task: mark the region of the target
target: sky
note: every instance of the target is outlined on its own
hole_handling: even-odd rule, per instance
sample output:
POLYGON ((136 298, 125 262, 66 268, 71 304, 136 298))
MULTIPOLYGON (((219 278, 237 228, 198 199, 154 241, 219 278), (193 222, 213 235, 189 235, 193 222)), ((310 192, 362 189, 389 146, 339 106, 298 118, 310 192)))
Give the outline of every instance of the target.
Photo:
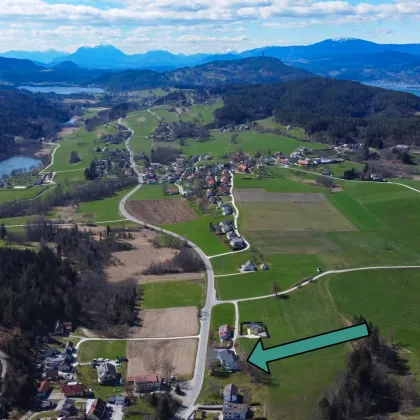
POLYGON ((151 50, 166 50, 176 53, 220 53, 234 50, 238 52, 269 45, 306 45, 330 38, 361 38, 380 43, 420 43, 420 0, 372 0, 366 1, 350 0, 346 1, 312 0, 114 0, 110 1, 96 0, 0 0, 0 51, 17 50, 42 51, 50 49, 71 52, 82 46, 93 46, 101 44, 111 44, 128 54, 141 53, 151 50))

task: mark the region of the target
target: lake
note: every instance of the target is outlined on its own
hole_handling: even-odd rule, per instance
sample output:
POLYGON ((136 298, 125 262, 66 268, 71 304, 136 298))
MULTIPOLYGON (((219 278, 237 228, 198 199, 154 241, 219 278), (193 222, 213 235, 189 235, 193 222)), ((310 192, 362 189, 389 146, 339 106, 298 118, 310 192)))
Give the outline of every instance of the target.
POLYGON ((16 156, 2 161, 0 163, 0 178, 4 176, 10 176, 12 171, 16 169, 20 169, 28 171, 32 167, 38 167, 42 165, 42 161, 38 159, 29 157, 20 156, 16 156))
POLYGON ((71 87, 55 86, 19 86, 18 89, 22 90, 24 89, 32 92, 43 93, 53 93, 65 95, 84 93, 96 94, 105 92, 105 90, 98 88, 71 87))
POLYGON ((369 86, 377 87, 389 90, 399 91, 413 94, 417 96, 420 96, 420 86, 415 86, 395 85, 376 84, 374 83, 362 83, 369 86))

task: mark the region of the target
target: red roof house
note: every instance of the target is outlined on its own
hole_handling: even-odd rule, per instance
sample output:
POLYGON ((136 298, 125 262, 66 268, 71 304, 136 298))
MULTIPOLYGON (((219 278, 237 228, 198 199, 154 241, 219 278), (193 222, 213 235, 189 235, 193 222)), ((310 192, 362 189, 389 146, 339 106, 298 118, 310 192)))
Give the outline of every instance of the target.
POLYGON ((84 396, 85 390, 85 385, 83 384, 75 384, 69 385, 71 384, 64 384, 61 389, 63 394, 67 397, 84 396))
POLYGON ((37 391, 37 398, 47 398, 51 390, 51 386, 48 380, 44 380, 40 385, 37 391))

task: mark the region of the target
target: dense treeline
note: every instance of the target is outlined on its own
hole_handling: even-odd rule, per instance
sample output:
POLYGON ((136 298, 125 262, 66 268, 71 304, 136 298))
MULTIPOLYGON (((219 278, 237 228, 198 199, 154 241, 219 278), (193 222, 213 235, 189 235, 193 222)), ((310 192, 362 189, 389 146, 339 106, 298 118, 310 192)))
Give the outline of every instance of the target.
MULTIPOLYGON (((36 337, 42 335, 51 330, 57 320, 68 320, 77 324, 81 313, 81 306, 76 293, 77 287, 80 280, 78 274, 71 266, 69 262, 56 256, 52 250, 43 247, 38 253, 28 250, 22 250, 7 248, 0 248, 0 323, 1 331, 0 349, 9 355, 7 376, 1 388, 3 398, 11 398, 24 404, 35 392, 35 387, 32 363, 35 359, 36 353, 35 347, 36 337)), ((4 418, 5 405, 0 403, 0 416, 4 418)))
MULTIPOLYGON (((397 348, 380 337, 378 329, 369 323, 368 325, 370 334, 367 338, 356 342, 347 364, 347 369, 343 377, 334 389, 320 400, 319 405, 322 419, 331 420, 364 419, 372 416, 401 411, 408 415, 419 402, 416 387, 415 378, 409 374, 409 370, 405 360, 399 356, 397 348), (404 376, 403 380, 398 382, 395 378, 395 374, 404 376)), ((354 323, 367 322, 362 318, 357 318, 354 323)))
POLYGON ((152 162, 163 164, 169 164, 182 154, 182 151, 179 149, 168 147, 157 147, 151 151, 151 156, 152 162))
POLYGON ((106 124, 113 120, 117 120, 118 118, 125 117, 127 113, 135 111, 139 109, 139 104, 132 102, 125 103, 119 104, 115 106, 108 110, 104 110, 98 113, 98 115, 92 118, 86 120, 85 125, 86 123, 86 131, 92 131, 100 125, 106 124))
POLYGON ((64 187, 59 185, 50 192, 52 193, 47 193, 34 200, 17 201, 9 202, 0 205, 0 218, 15 217, 21 216, 38 215, 50 210, 57 206, 63 206, 71 204, 77 204, 84 201, 93 201, 113 196, 119 190, 135 184, 136 180, 132 177, 122 177, 118 179, 97 180, 84 184, 74 185, 71 187, 64 187))
POLYGON ((14 136, 19 136, 30 139, 37 139, 52 136, 60 129, 60 123, 70 120, 70 115, 68 111, 60 106, 44 98, 40 95, 27 92, 21 92, 10 90, 0 90, 0 160, 7 158, 18 152, 18 147, 14 141, 14 136))
POLYGON ((318 78, 263 86, 242 86, 214 89, 213 93, 223 93, 225 106, 214 111, 217 126, 242 123, 246 121, 261 119, 274 114, 276 121, 283 124, 290 124, 303 127, 312 139, 331 143, 359 141, 378 147, 400 143, 420 144, 420 118, 414 114, 420 112, 420 98, 413 95, 366 86, 359 83, 318 78))

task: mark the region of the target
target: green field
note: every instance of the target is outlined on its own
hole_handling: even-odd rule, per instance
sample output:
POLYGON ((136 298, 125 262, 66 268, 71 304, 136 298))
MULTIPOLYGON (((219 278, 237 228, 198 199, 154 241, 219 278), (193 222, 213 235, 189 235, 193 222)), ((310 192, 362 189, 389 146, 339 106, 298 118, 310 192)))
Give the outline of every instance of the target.
POLYGON ((182 121, 197 121, 202 124, 208 124, 214 120, 213 114, 214 110, 219 108, 223 106, 223 101, 219 100, 214 104, 210 106, 206 105, 194 105, 187 108, 187 112, 182 113, 181 118, 182 121))
POLYGON ((47 185, 43 185, 41 186, 33 186, 25 190, 23 189, 0 189, 0 204, 17 200, 23 200, 32 199, 39 195, 45 190, 52 187, 47 185))
POLYGON ((212 308, 211 317, 211 324, 210 328, 215 331, 217 330, 220 325, 228 324, 233 328, 235 325, 235 309, 233 304, 229 303, 225 303, 216 305, 212 308))
POLYGON ((138 112, 130 113, 126 119, 122 122, 134 131, 134 135, 130 143, 131 148, 135 153, 139 153, 143 152, 147 154, 151 152, 153 141, 151 138, 147 138, 152 132, 154 128, 158 123, 157 117, 147 111, 140 111, 138 112))
POLYGON ((205 252, 208 256, 225 253, 232 250, 222 241, 223 236, 218 237, 209 231, 209 224, 212 223, 214 224, 226 219, 222 217, 204 216, 192 221, 184 222, 175 224, 163 225, 162 227, 168 230, 183 236, 193 242, 205 252))
MULTIPOLYGON (((66 136, 59 142, 59 146, 54 155, 54 164, 47 171, 62 171, 85 168, 89 166, 93 158, 100 158, 101 154, 92 152, 94 148, 104 144, 100 142, 100 134, 105 133, 112 133, 116 131, 114 127, 115 122, 111 122, 107 128, 102 125, 98 127, 92 132, 88 132, 85 127, 82 127, 73 133, 66 136), (71 151, 76 151, 82 161, 72 164, 69 163, 69 159, 71 151)), ((125 144, 123 143, 114 147, 118 149, 125 149, 125 144)))
POLYGON ((114 196, 100 200, 81 203, 77 209, 77 213, 83 213, 83 221, 101 222, 108 221, 119 220, 124 218, 119 212, 119 204, 121 200, 127 193, 133 189, 133 187, 130 187, 123 190, 118 191, 114 196))
POLYGON ((192 280, 188 281, 174 281, 150 283, 142 285, 143 292, 143 296, 140 304, 143 309, 153 309, 177 307, 190 306, 202 306, 205 299, 205 290, 203 280, 192 280))
MULTIPOLYGON (((219 299, 224 300, 238 299, 273 294, 273 282, 276 282, 280 290, 286 290, 299 281, 311 276, 316 275, 316 270, 320 263, 317 255, 288 255, 280 256, 270 255, 265 258, 265 264, 271 268, 267 271, 260 270, 256 272, 247 274, 239 274, 234 276, 220 277, 216 277, 216 285, 219 299)), ((229 257, 229 256, 213 259, 212 262, 216 263, 220 259, 229 257)), ((242 259, 243 264, 247 259, 242 259)))
POLYGON ((115 360, 117 356, 125 356, 127 343, 125 340, 114 340, 110 341, 104 340, 97 340, 93 341, 88 341, 81 344, 78 351, 78 362, 83 363, 89 362, 94 358, 98 359, 99 358, 115 360))
MULTIPOLYGON (((300 139, 305 140, 308 138, 303 129, 299 128, 294 128, 290 130, 286 130, 286 126, 284 126, 280 124, 275 122, 273 117, 268 117, 268 118, 261 120, 257 120, 256 122, 260 125, 265 128, 277 128, 285 131, 288 135, 296 137, 300 139)), ((308 148, 310 148, 309 145, 308 148)))
MULTIPOLYGON (((180 195, 164 195, 162 185, 150 185, 144 184, 141 188, 134 193, 128 200, 154 200, 163 199, 180 198, 180 195)), ((177 187, 170 185, 167 189, 177 189, 177 187)))

